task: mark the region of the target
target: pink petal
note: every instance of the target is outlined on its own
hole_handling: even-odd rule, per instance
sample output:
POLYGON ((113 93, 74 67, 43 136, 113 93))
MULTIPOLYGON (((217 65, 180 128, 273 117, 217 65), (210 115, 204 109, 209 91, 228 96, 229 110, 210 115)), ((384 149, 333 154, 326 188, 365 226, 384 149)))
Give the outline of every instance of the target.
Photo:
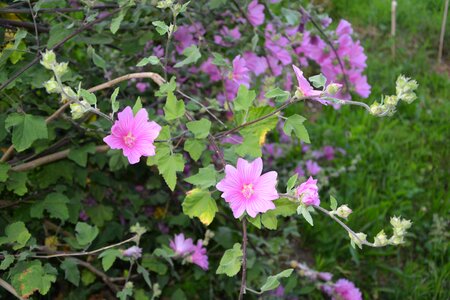
POLYGON ((247 184, 255 182, 261 174, 263 166, 262 159, 260 158, 255 159, 254 161, 250 163, 247 161, 241 158, 239 158, 237 162, 237 168, 239 176, 242 182, 242 184, 247 184))
POLYGON ((120 138, 113 135, 108 135, 102 140, 112 149, 121 149, 124 147, 123 140, 120 138))
MULTIPOLYGON (((307 95, 311 95, 311 93, 313 90, 313 89, 309 83, 303 75, 303 73, 299 68, 294 65, 292 65, 293 68, 297 78, 299 87, 302 92, 305 96, 307 95)), ((320 95, 320 91, 318 91, 319 93, 320 95)))

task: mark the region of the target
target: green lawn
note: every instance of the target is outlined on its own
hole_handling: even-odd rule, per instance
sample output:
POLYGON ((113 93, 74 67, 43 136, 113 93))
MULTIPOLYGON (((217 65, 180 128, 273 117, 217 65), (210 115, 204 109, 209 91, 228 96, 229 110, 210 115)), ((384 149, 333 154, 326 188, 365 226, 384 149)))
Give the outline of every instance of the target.
MULTIPOLYGON (((314 252, 325 258, 316 260, 317 266, 325 269, 330 268, 336 273, 354 280, 364 291, 365 299, 449 299, 450 254, 448 249, 450 200, 449 184, 450 178, 450 82, 448 74, 444 71, 436 72, 436 59, 444 0, 398 0, 397 39, 397 55, 395 59, 391 56, 390 21, 390 1, 370 0, 361 1, 337 0, 326 6, 327 11, 334 19, 343 18, 351 22, 359 34, 368 56, 367 76, 372 87, 372 96, 364 102, 370 104, 382 93, 390 94, 394 92, 396 76, 404 74, 417 80, 419 84, 418 99, 411 105, 398 105, 398 112, 391 118, 376 119, 357 107, 343 107, 339 112, 327 107, 311 127, 312 143, 318 145, 329 144, 344 147, 347 152, 347 160, 359 154, 362 158, 356 170, 342 175, 331 183, 337 190, 336 196, 341 202, 351 204, 355 212, 350 218, 351 227, 360 229, 373 236, 380 230, 389 227, 389 217, 398 214, 414 222, 407 244, 399 248, 369 249, 354 252, 349 246, 346 234, 330 221, 323 219, 318 226, 323 229, 317 239, 311 235, 318 233, 318 228, 308 231, 314 252)), ((449 71, 450 26, 447 26, 445 57, 448 66, 439 69, 449 71)))

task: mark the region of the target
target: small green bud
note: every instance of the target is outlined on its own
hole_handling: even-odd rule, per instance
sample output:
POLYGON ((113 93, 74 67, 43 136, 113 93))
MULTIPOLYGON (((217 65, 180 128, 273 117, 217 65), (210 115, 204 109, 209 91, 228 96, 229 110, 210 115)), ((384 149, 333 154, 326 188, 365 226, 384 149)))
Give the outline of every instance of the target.
POLYGON ((61 77, 65 74, 67 73, 68 69, 68 63, 66 62, 64 63, 55 64, 53 70, 56 76, 61 77))
POLYGON ((381 106, 378 102, 374 102, 370 107, 370 112, 371 114, 376 116, 381 114, 384 111, 382 105, 381 106))
POLYGON ((70 104, 71 112, 73 120, 74 119, 78 119, 82 117, 91 107, 89 103, 83 100, 82 102, 81 100, 81 104, 78 103, 74 103, 70 104))
POLYGON ((336 215, 342 218, 346 219, 352 212, 352 211, 346 204, 342 205, 336 209, 336 215))
POLYGON ((384 102, 387 106, 391 107, 395 107, 397 105, 398 101, 398 97, 394 95, 390 95, 392 96, 387 96, 384 98, 384 102))
POLYGON ((298 88, 297 89, 294 95, 294 96, 299 99, 304 97, 305 96, 302 91, 298 88))
POLYGON ((415 93, 415 91, 418 87, 418 85, 417 81, 413 80, 402 75, 397 78, 396 85, 396 93, 398 98, 408 103, 409 104, 413 102, 417 97, 415 93))
POLYGON ((381 230, 376 236, 374 239, 374 245, 377 246, 384 246, 388 244, 388 242, 389 242, 385 233, 384 230, 381 230))
POLYGON ((326 87, 326 91, 325 92, 330 95, 334 95, 338 92, 339 92, 342 87, 342 84, 335 83, 331 83, 326 87))
POLYGON ((391 237, 389 241, 392 245, 399 245, 404 243, 404 238, 403 236, 399 236, 395 235, 391 237))
POLYGON ((69 87, 68 86, 64 86, 63 89, 64 93, 62 93, 62 97, 61 102, 65 102, 73 99, 77 99, 78 98, 76 93, 69 87))
POLYGON ((45 53, 42 53, 42 60, 39 62, 47 69, 52 70, 54 65, 56 64, 56 57, 55 53, 51 50, 49 50, 47 49, 45 53))
POLYGON ((47 92, 47 93, 51 94, 52 93, 61 93, 61 90, 57 82, 53 76, 50 80, 46 81, 43 85, 45 88, 47 92))
POLYGON ((365 242, 366 242, 367 235, 361 232, 360 233, 356 233, 356 236, 359 238, 356 238, 353 234, 349 233, 349 236, 352 242, 357 245, 361 250, 362 246, 362 243, 365 242))

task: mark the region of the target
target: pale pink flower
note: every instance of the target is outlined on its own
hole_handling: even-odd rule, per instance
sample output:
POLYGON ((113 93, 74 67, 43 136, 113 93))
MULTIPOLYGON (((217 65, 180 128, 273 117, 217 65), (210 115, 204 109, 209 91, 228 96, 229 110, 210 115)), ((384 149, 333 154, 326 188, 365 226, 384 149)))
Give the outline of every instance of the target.
POLYGON ((344 279, 340 279, 335 283, 334 287, 332 300, 363 300, 362 295, 360 291, 354 284, 354 283, 348 280, 344 279))
POLYGON ((203 247, 202 240, 197 240, 197 245, 193 246, 193 252, 189 259, 191 262, 197 265, 204 270, 207 270, 209 265, 208 261, 208 257, 206 253, 207 252, 205 248, 203 247))
POLYGON ((137 246, 133 246, 123 251, 123 256, 127 257, 131 257, 135 259, 137 259, 141 257, 142 255, 142 248, 141 248, 137 246))
POLYGON ((331 280, 333 276, 334 275, 328 272, 319 272, 318 274, 319 278, 325 281, 331 281, 331 280))
POLYGON ((322 94, 322 91, 314 90, 310 83, 307 80, 303 75, 303 73, 299 68, 294 65, 292 65, 293 68, 297 78, 298 84, 298 88, 302 94, 302 95, 306 97, 311 96, 318 96, 322 94))
POLYGON ((245 211, 252 217, 256 217, 257 213, 262 213, 275 208, 273 201, 279 198, 276 188, 277 180, 277 172, 273 171, 261 175, 263 167, 263 163, 261 158, 257 158, 253 162, 249 162, 239 157, 236 168, 230 165, 226 165, 225 170, 225 178, 220 181, 216 186, 219 191, 223 192, 222 197, 229 203, 235 218, 239 218, 245 211))
POLYGON ((162 127, 153 121, 148 123, 148 112, 144 109, 140 109, 134 117, 131 107, 127 106, 122 112, 118 113, 118 117, 111 129, 111 133, 102 140, 113 149, 122 149, 130 164, 134 164, 139 162, 141 156, 155 156, 155 151, 154 141, 157 137, 162 127))
POLYGON ((142 82, 138 82, 136 85, 136 87, 139 91, 140 93, 144 93, 150 86, 150 84, 148 83, 142 82))
POLYGON ((247 16, 251 24, 256 27, 264 23, 265 16, 264 15, 264 5, 260 4, 259 4, 257 0, 253 0, 253 1, 249 3, 248 10, 247 16))
POLYGON ((306 161, 306 167, 309 174, 313 176, 318 174, 321 170, 321 168, 317 163, 317 162, 311 160, 307 160, 309 161, 306 161))
POLYGON ((264 73, 268 67, 267 61, 266 58, 257 56, 255 53, 248 51, 243 54, 243 58, 245 59, 246 63, 246 67, 256 75, 258 76, 264 73))
POLYGON ((170 246, 172 250, 174 250, 175 254, 178 256, 182 257, 193 252, 194 251, 194 247, 193 240, 190 238, 185 239, 185 237, 183 233, 179 233, 181 234, 175 235, 174 239, 170 241, 170 246))
POLYGON ((250 82, 249 69, 247 68, 245 59, 239 55, 234 58, 232 63, 233 65, 233 70, 231 74, 230 75, 230 79, 238 85, 238 86, 242 84, 246 86, 247 88, 250 86, 250 82))
POLYGON ((297 196, 301 197, 301 201, 306 205, 312 205, 316 206, 320 205, 320 201, 318 193, 317 180, 314 180, 311 176, 307 181, 303 183, 297 188, 296 193, 297 196))

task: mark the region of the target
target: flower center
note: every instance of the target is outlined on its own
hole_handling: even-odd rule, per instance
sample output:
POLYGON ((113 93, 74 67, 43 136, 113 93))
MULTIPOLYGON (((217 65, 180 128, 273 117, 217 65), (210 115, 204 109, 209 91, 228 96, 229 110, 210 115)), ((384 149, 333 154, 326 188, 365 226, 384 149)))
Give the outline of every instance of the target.
POLYGON ((241 191, 243 195, 246 199, 248 199, 252 196, 254 192, 253 185, 252 183, 248 184, 244 184, 241 191))
POLYGON ((131 132, 130 132, 125 136, 123 138, 124 142, 126 146, 130 147, 134 146, 136 138, 136 137, 133 136, 131 132))

